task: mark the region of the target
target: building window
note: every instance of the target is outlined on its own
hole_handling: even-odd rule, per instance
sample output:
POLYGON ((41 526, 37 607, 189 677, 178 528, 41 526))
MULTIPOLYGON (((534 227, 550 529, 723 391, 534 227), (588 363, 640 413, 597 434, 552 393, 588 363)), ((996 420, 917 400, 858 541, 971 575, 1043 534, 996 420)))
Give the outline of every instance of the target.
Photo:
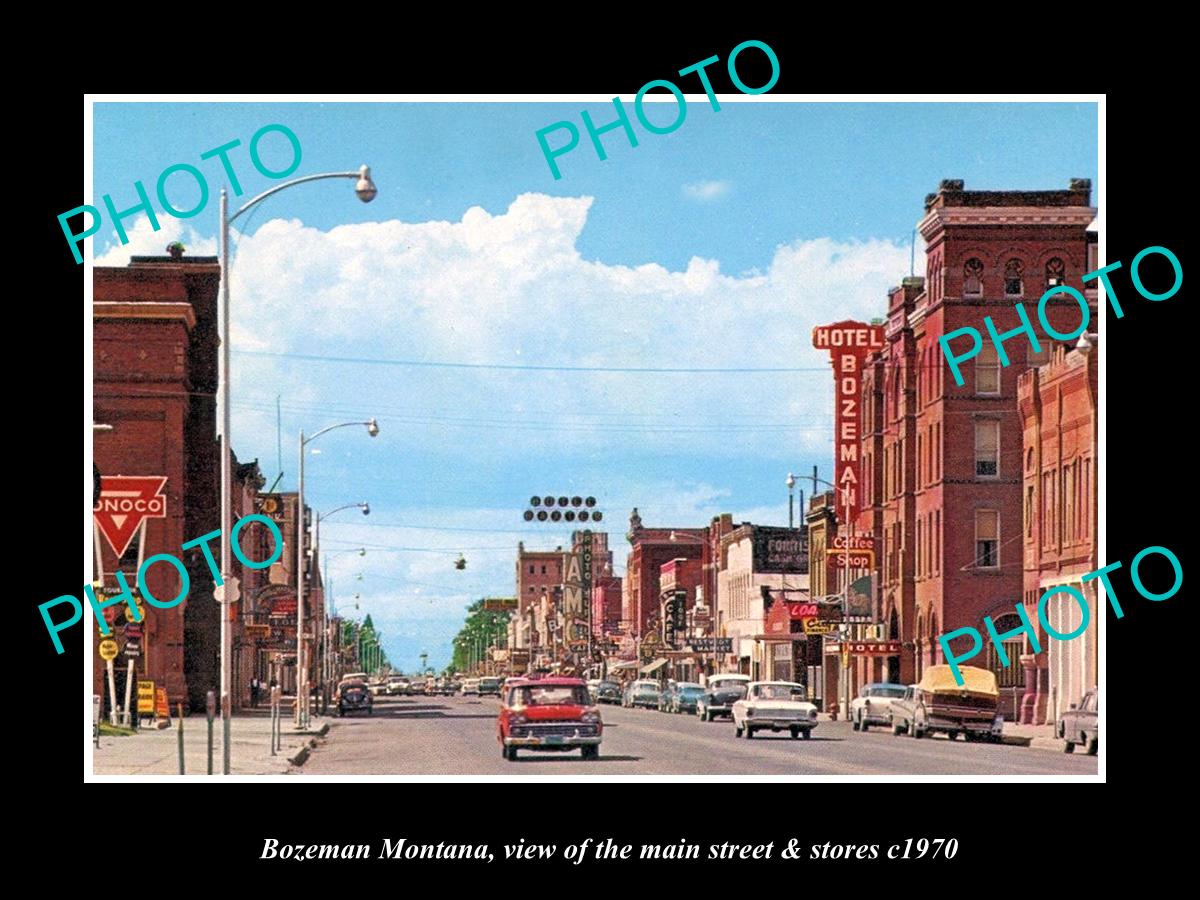
POLYGON ((975 536, 976 554, 975 565, 979 568, 995 568, 999 567, 998 554, 998 535, 999 529, 998 510, 980 509, 975 511, 975 536))
POLYGON ((1065 285, 1065 268, 1062 258, 1055 257, 1046 262, 1046 288, 1049 289, 1055 287, 1065 285))
POLYGON ((535 566, 531 564, 529 567, 529 574, 535 574, 535 566))
POLYGON ((977 478, 993 478, 998 476, 1000 422, 996 420, 976 420, 975 425, 975 474, 977 478))
POLYGON ((990 342, 984 344, 980 352, 976 357, 975 372, 975 386, 977 395, 994 396, 1000 394, 1001 382, 1000 364, 995 346, 990 342))
MULTIPOLYGON (((1008 666, 1003 665, 996 644, 989 642, 987 650, 987 667, 996 674, 999 688, 1021 687, 1024 683, 1024 672, 1018 661, 1025 650, 1023 637, 1004 641, 1002 646, 1008 660, 1008 666)), ((998 634, 1022 627, 1021 619, 1013 613, 1002 617, 994 624, 998 634)))
POLYGON ((934 557, 933 561, 935 574, 940 573, 941 553, 942 548, 941 533, 940 510, 935 510, 934 531, 934 557))
POLYGON ((1033 351, 1031 344, 1027 349, 1027 365, 1030 367, 1042 366, 1048 364, 1052 361, 1054 352, 1055 342, 1049 339, 1043 335, 1039 334, 1038 339, 1039 347, 1039 351, 1033 351))
POLYGON ((541 574, 546 574, 546 566, 542 564, 541 569, 541 574))
POLYGON ((1022 277, 1023 265, 1020 260, 1013 258, 1006 262, 1004 276, 1004 289, 1006 298, 1018 298, 1023 296, 1023 282, 1022 277))
POLYGON ((1026 535, 1027 538, 1031 539, 1033 530, 1033 521, 1035 513, 1034 498, 1034 485, 1028 485, 1026 489, 1026 494, 1024 511, 1026 535))
POLYGON ((982 287, 983 263, 977 258, 971 258, 964 264, 963 296, 973 298, 981 297, 983 292, 982 287))

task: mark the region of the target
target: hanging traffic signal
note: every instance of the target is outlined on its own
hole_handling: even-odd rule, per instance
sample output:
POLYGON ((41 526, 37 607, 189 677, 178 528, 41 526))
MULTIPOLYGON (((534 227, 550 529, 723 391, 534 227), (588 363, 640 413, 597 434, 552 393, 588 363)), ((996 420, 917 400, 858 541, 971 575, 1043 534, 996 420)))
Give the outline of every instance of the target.
POLYGON ((465 570, 467 562, 461 552, 455 562, 455 568, 458 570, 465 570))

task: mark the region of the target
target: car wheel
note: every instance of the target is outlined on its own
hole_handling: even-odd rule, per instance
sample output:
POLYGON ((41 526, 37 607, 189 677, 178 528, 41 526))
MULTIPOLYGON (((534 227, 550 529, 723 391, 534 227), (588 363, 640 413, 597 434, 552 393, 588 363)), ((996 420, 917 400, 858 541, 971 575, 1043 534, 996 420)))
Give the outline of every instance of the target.
POLYGON ((852 721, 852 731, 859 731, 861 727, 861 720, 857 714, 852 721))
POLYGON ((869 728, 869 724, 865 719, 860 722, 859 730, 864 733, 868 732, 869 728))
POLYGON ((800 735, 800 729, 797 727, 793 727, 789 729, 792 739, 798 739, 800 735))
POLYGON ((924 731, 915 717, 909 726, 911 735, 915 739, 920 739, 924 737, 924 731))
POLYGON ((898 736, 902 733, 901 728, 899 723, 893 720, 892 723, 892 736, 898 736))
POLYGON ((1098 736, 1095 736, 1086 741, 1086 751, 1087 755, 1097 755, 1098 749, 1098 736))
POLYGON ((753 736, 754 730, 747 724, 745 728, 745 738, 750 740, 753 736))
POLYGON ((956 740, 959 732, 953 731, 946 732, 947 740, 952 741, 956 740))
POLYGON ((735 736, 739 738, 743 736, 743 728, 735 724, 735 736))
POLYGON ((1064 747, 1064 752, 1069 754, 1074 752, 1075 746, 1074 742, 1066 739, 1064 747))
POLYGON ((599 748, 593 745, 589 745, 581 747, 581 754, 583 759, 588 760, 593 760, 597 759, 599 754, 598 752, 599 748))
POLYGON ((803 729, 802 733, 804 740, 811 740, 811 728, 808 729, 803 729))

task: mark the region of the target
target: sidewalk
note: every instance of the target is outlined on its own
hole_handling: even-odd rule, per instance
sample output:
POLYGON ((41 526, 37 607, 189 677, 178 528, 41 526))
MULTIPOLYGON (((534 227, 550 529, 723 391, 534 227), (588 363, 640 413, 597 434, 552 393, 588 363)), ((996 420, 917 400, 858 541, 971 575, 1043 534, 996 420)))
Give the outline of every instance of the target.
POLYGON ((1003 742, 1007 744, 1020 744, 1036 749, 1052 750, 1060 753, 1064 752, 1065 742, 1054 736, 1055 727, 1051 724, 1041 725, 1022 724, 1006 721, 1004 725, 1003 736, 1003 742))
MULTIPOLYGON (((285 774, 294 758, 302 762, 311 746, 310 741, 328 730, 329 719, 313 715, 307 732, 298 732, 291 717, 290 704, 284 704, 281 726, 282 748, 272 757, 270 742, 271 721, 268 708, 241 711, 231 719, 231 775, 285 774)), ((164 729, 142 728, 133 736, 100 736, 100 748, 93 748, 93 773, 97 775, 179 775, 177 718, 173 715, 171 727, 164 729)), ((207 775, 207 718, 202 714, 192 714, 183 720, 186 775, 207 775)), ((219 776, 223 765, 223 726, 219 717, 213 721, 213 772, 219 776)))

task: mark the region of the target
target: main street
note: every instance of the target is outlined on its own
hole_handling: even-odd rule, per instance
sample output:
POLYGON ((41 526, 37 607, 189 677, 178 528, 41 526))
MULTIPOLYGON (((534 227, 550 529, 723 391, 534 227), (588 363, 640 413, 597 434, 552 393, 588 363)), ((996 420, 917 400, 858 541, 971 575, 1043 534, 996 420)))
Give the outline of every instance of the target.
POLYGON ((497 699, 466 697, 378 697, 373 715, 336 719, 328 736, 294 775, 689 775, 941 775, 1095 775, 1097 758, 1020 746, 951 742, 940 736, 917 740, 881 729, 859 734, 847 722, 822 720, 809 741, 794 740, 786 733, 759 733, 751 740, 735 738, 733 726, 725 719, 706 724, 694 716, 612 706, 601 707, 605 727, 599 760, 584 762, 578 752, 541 754, 524 750, 514 763, 503 760, 496 737, 497 699))

